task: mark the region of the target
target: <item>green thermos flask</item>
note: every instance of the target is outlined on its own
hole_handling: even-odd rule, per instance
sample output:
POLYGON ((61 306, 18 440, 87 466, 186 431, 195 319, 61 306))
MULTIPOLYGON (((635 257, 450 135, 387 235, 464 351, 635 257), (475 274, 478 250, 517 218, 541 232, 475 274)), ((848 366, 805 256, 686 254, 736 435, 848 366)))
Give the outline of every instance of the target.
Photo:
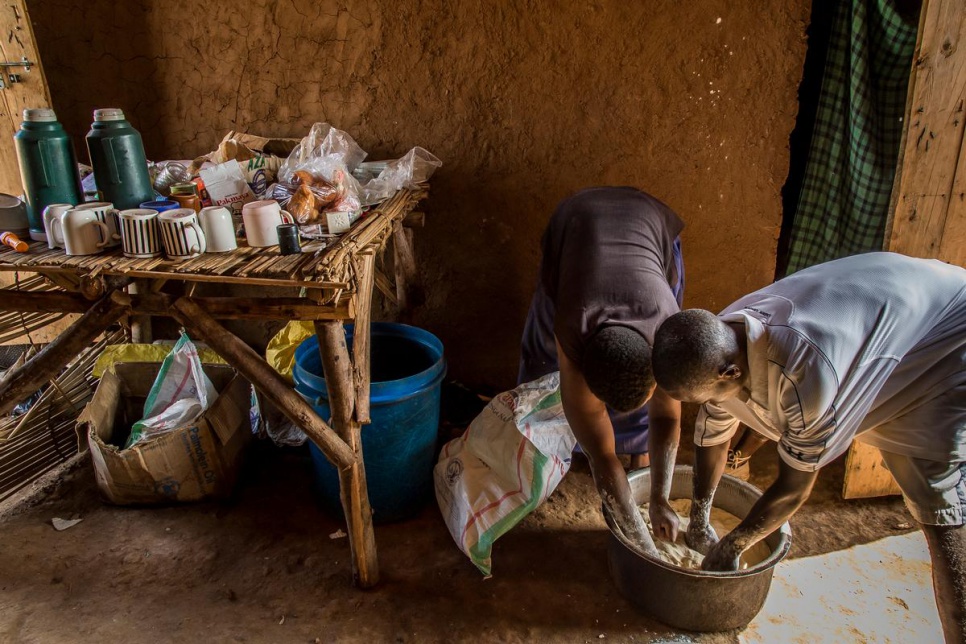
POLYGON ((86 142, 97 187, 103 201, 111 202, 117 210, 136 208, 142 203, 154 199, 154 193, 149 174, 141 136, 125 119, 123 111, 115 108, 94 110, 94 122, 86 138, 86 142))
POLYGON ((66 132, 58 121, 53 110, 44 108, 32 108, 23 110, 23 121, 20 129, 14 136, 15 144, 25 197, 31 239, 45 242, 46 236, 42 218, 44 209, 50 204, 59 203, 79 204, 84 200, 73 146, 66 132))

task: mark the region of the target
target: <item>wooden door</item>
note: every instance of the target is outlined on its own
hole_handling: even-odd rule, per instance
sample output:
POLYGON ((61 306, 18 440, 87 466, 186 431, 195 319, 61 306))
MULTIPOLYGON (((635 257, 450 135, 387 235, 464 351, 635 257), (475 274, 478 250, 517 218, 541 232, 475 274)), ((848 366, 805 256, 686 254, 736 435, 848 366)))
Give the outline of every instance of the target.
POLYGON ((19 129, 24 108, 51 107, 50 95, 36 45, 32 27, 26 8, 24 0, 11 0, 0 5, 0 62, 19 62, 25 59, 31 63, 28 72, 23 66, 13 67, 0 66, 0 77, 4 83, 0 93, 0 192, 21 196, 23 190, 12 137, 19 129), (11 83, 11 74, 16 78, 11 83))
MULTIPOLYGON (((966 267, 966 104, 966 0, 923 0, 918 40, 911 72, 910 89, 905 119, 905 132, 900 152, 885 247, 890 250, 912 256, 938 259, 966 267)), ((856 442, 851 447, 847 458, 843 497, 848 498, 871 497, 899 493, 899 487, 883 465, 881 455, 876 448, 856 442)))
MULTIPOLYGON (((23 192, 22 183, 16 156, 13 138, 20 126, 23 108, 51 107, 50 94, 40 60, 30 19, 23 0, 11 0, 0 5, 0 62, 21 62, 25 59, 31 64, 28 71, 23 66, 9 67, 0 65, 0 78, 3 86, 0 90, 0 192, 21 196, 23 192)), ((51 315, 52 323, 43 328, 8 342, 12 344, 49 342, 78 315, 65 316, 51 315)), ((0 273, 0 288, 14 283, 14 275, 10 273, 0 273)), ((9 316, 5 316, 3 322, 7 324, 9 316)))

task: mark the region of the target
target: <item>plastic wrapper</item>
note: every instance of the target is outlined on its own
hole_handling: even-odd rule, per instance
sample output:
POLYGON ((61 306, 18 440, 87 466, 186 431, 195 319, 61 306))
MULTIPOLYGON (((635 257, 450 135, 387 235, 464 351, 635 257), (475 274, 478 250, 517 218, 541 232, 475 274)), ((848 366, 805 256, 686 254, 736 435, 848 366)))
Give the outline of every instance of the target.
POLYGON ((365 158, 366 154, 348 134, 325 123, 316 123, 307 135, 292 152, 278 170, 278 182, 268 190, 267 196, 279 202, 295 219, 301 226, 321 226, 325 224, 325 212, 357 212, 363 208, 359 198, 360 186, 350 171, 365 158))
POLYGON ((420 183, 427 181, 442 163, 439 159, 423 148, 417 146, 413 148, 405 155, 397 160, 389 161, 376 177, 364 183, 361 188, 360 200, 363 205, 373 205, 384 201, 403 188, 414 188, 420 183))
POLYGON ((302 228, 302 234, 313 238, 345 228, 345 219, 350 223, 358 219, 364 209, 384 201, 403 188, 413 188, 426 181, 442 163, 439 159, 423 148, 415 147, 401 158, 389 161, 364 163, 367 154, 350 135, 325 123, 316 123, 280 166, 277 175, 278 182, 268 188, 266 196, 279 202, 295 219, 302 228), (335 230, 330 230, 333 217, 342 224, 335 230))
POLYGON ((253 434, 256 438, 272 440, 276 445, 297 447, 303 445, 307 440, 306 434, 289 420, 273 405, 259 394, 256 389, 252 386, 250 419, 253 434))
POLYGON ((144 404, 144 418, 135 423, 124 448, 128 448, 136 443, 189 425, 197 420, 218 395, 214 385, 204 372, 197 349, 186 334, 182 333, 181 337, 163 361, 156 379, 144 404))

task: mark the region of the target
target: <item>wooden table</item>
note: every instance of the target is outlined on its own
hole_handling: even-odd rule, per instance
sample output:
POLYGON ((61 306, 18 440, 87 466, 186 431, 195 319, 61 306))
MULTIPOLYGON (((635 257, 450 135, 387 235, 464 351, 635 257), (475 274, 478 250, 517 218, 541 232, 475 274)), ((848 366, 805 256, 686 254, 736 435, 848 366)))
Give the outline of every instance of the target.
POLYGON ((55 291, 4 290, 0 300, 0 311, 81 313, 81 317, 19 369, 10 372, 0 384, 0 414, 4 414, 59 373, 70 359, 113 324, 126 317, 137 332, 137 320, 149 316, 169 316, 181 323, 192 336, 208 344, 308 435, 339 471, 341 494, 352 554, 352 572, 355 583, 364 588, 377 584, 379 574, 360 438, 361 425, 369 422, 370 344, 369 334, 373 285, 395 302, 405 301, 407 281, 413 271, 411 233, 401 225, 427 191, 423 188, 401 191, 355 223, 349 231, 326 247, 322 242, 308 243, 300 255, 281 256, 277 248, 242 248, 225 254, 209 254, 177 263, 162 259, 128 259, 117 249, 100 255, 67 257, 62 250, 48 250, 46 244, 32 242, 28 254, 1 247, 0 270, 38 273, 65 290, 55 291), (332 413, 331 425, 317 415, 311 406, 256 352, 216 320, 221 319, 312 320, 315 324, 332 413), (267 291, 281 287, 301 287, 304 297, 275 297, 269 292, 263 297, 194 297, 194 284, 201 282, 267 287, 267 291), (376 265, 376 257, 391 237, 394 245, 395 290, 376 265), (167 295, 160 290, 169 280, 185 283, 184 295, 167 295), (342 323, 354 320, 356 333, 350 356, 342 323))

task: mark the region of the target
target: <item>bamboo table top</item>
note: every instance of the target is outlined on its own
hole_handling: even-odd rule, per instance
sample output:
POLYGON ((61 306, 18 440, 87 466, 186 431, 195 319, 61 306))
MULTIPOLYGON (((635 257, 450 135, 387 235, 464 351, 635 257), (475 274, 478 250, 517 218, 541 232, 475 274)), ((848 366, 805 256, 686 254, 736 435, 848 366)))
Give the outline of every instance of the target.
POLYGON ((163 258, 125 258, 119 246, 96 255, 69 256, 61 249, 48 249, 46 242, 31 242, 27 253, 19 253, 6 246, 0 246, 0 271, 51 272, 72 273, 76 275, 116 275, 134 278, 165 279, 272 286, 294 286, 340 290, 351 289, 354 273, 351 268, 352 258, 361 251, 383 244, 391 233, 394 223, 403 219, 428 192, 422 187, 414 190, 402 190, 382 204, 365 213, 344 235, 333 239, 309 241, 303 245, 303 253, 295 255, 281 255, 278 246, 259 248, 244 246, 226 253, 207 253, 188 260, 174 261, 163 258))

